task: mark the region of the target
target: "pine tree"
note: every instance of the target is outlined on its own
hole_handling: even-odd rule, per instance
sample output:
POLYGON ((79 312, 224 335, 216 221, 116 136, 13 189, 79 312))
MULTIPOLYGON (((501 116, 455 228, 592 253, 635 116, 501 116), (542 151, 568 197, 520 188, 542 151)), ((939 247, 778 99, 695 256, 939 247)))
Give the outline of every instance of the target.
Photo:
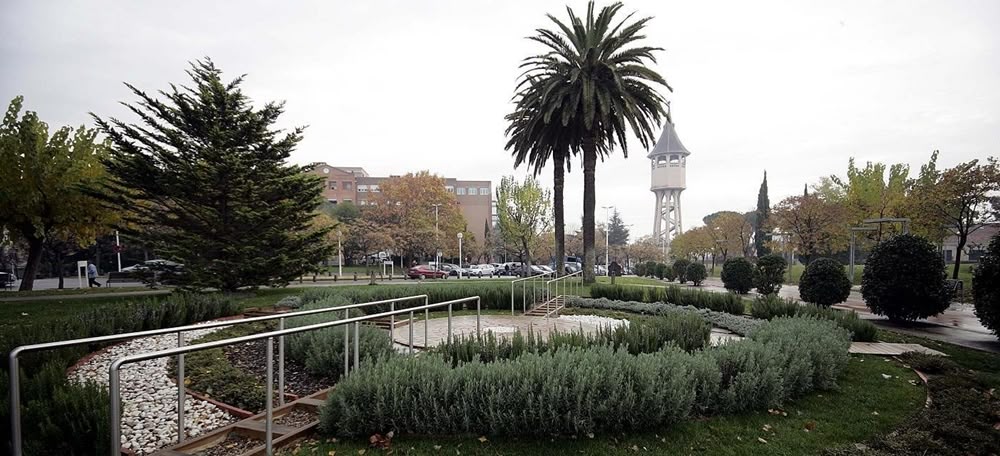
POLYGON ((616 208, 612 213, 610 218, 608 230, 609 242, 610 245, 623 246, 628 244, 629 232, 628 228, 624 223, 620 216, 620 215, 616 208))
POLYGON ((243 287, 280 286, 309 271, 334 251, 325 237, 330 228, 315 227, 312 222, 321 199, 322 182, 304 173, 304 168, 285 163, 302 136, 302 127, 288 132, 272 128, 283 110, 283 103, 267 103, 257 110, 240 89, 242 77, 227 83, 221 80, 221 71, 208 59, 193 63, 189 72, 193 86, 171 86, 170 90, 159 92, 166 100, 154 98, 126 83, 139 100, 137 104, 124 104, 143 121, 138 125, 91 115, 113 143, 112 153, 105 163, 113 180, 102 191, 107 202, 120 207, 127 221, 122 227, 127 233, 152 245, 160 257, 184 264, 181 284, 195 288, 210 287, 228 291, 243 287))
POLYGON ((768 231, 768 219, 770 215, 770 208, 768 194, 767 175, 765 170, 762 183, 761 183, 758 195, 756 214, 754 221, 754 241, 757 258, 768 255, 771 251, 767 244, 771 237, 768 231))

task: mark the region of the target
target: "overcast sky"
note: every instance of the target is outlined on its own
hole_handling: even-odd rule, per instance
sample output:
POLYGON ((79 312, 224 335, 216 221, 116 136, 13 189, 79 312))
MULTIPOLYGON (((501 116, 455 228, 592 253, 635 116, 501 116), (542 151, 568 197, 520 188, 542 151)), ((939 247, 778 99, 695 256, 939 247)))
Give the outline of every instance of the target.
MULTIPOLYGON (((521 59, 541 49, 524 37, 549 24, 544 13, 565 17, 565 1, 370 1, 357 2, 77 1, 3 0, 0 4, 0 100, 5 104, 17 94, 51 126, 91 124, 88 112, 134 120, 116 102, 135 100, 121 83, 126 81, 150 92, 186 81, 187 62, 208 55, 231 77, 246 73, 245 92, 257 102, 286 100, 283 126, 309 125, 303 142, 290 159, 299 164, 322 161, 335 165, 363 167, 375 176, 427 170, 450 177, 498 181, 502 175, 515 173, 504 147, 504 114, 508 113, 521 59)), ((997 154, 1000 137, 1000 1, 892 1, 696 2, 631 0, 624 9, 656 18, 649 23, 647 44, 664 48, 655 67, 675 89, 670 98, 679 136, 689 150, 687 189, 683 195, 685 229, 699 224, 704 215, 719 210, 753 209, 762 173, 767 169, 772 204, 831 173, 844 174, 849 156, 859 161, 906 162, 916 170, 938 148, 942 166, 997 154)), ((616 205, 637 236, 652 232, 653 204, 646 151, 634 143, 626 160, 619 151, 597 169, 598 220, 604 217, 601 206, 616 205)), ((582 174, 576 165, 567 180, 567 223, 575 230, 582 214, 582 174)), ((573 0, 569 5, 582 11, 586 2, 573 0)), ((552 184, 549 169, 542 182, 552 184)))

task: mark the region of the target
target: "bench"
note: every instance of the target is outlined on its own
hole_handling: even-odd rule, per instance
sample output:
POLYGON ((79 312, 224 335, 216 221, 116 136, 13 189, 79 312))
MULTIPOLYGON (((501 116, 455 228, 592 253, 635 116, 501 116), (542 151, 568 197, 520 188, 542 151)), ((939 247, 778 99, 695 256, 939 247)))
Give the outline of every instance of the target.
POLYGON ((960 299, 962 298, 963 284, 962 280, 950 279, 946 279, 946 287, 949 291, 950 297, 953 298, 957 297, 960 299))
POLYGON ((147 272, 109 272, 106 284, 109 288, 113 282, 141 282, 150 274, 147 272))
POLYGON ((4 275, 0 277, 0 287, 2 287, 6 290, 13 290, 14 288, 15 281, 11 275, 4 275))

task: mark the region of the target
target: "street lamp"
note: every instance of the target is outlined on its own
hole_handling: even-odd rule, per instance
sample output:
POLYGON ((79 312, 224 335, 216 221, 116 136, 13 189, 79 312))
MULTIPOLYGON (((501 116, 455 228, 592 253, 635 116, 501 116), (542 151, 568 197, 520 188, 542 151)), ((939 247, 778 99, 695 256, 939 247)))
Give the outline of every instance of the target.
POLYGON ((615 206, 601 206, 606 212, 606 216, 605 235, 606 239, 605 260, 605 268, 609 268, 609 246, 610 230, 610 226, 609 209, 615 208, 615 206))
MULTIPOLYGON (((342 264, 343 260, 342 253, 342 230, 337 230, 338 238, 338 277, 342 277, 342 264)), ((365 264, 368 264, 367 260, 365 264)))
POLYGON ((436 271, 440 269, 440 259, 441 255, 438 232, 438 209, 442 204, 439 203, 435 204, 431 204, 434 209, 435 221, 435 242, 436 254, 435 269, 436 271))
POLYGON ((865 232, 878 231, 878 228, 872 227, 863 227, 850 227, 851 236, 850 238, 849 271, 851 283, 853 285, 855 281, 854 277, 855 261, 856 232, 865 232))
POLYGON ((462 247, 463 233, 458 231, 457 236, 459 244, 459 261, 458 278, 461 279, 462 277, 462 262, 463 258, 462 253, 462 247))

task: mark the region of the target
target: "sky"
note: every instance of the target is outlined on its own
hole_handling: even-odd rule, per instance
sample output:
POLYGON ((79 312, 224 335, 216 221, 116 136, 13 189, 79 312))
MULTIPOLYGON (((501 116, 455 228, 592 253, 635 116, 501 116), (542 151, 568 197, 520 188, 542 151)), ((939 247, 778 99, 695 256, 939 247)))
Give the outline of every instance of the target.
MULTIPOLYGON (((546 13, 565 18, 565 5, 584 12, 584 1, 367 0, 363 2, 158 1, 53 1, 5 0, 0 3, 0 102, 23 94, 26 106, 52 126, 93 124, 88 113, 136 121, 118 102, 135 101, 123 81, 150 93, 189 81, 184 72, 190 61, 209 56, 229 77, 246 75, 243 91, 259 105, 272 100, 286 102, 280 127, 307 126, 305 138, 289 160, 297 164, 316 162, 362 167, 375 176, 424 170, 461 179, 499 180, 503 175, 525 176, 525 169, 513 170, 504 132, 522 58, 543 50, 525 37, 550 24, 546 13)), ((678 134, 689 151, 686 189, 682 195, 685 229, 700 225, 702 216, 721 210, 753 210, 763 172, 767 170, 772 204, 831 174, 846 175, 848 160, 911 164, 913 174, 937 148, 941 167, 1000 154, 1000 1, 710 1, 698 2, 629 0, 622 11, 655 17, 647 27, 645 44, 663 48, 653 66, 675 89, 668 94, 678 134)), ((615 206, 635 237, 653 232, 653 204, 647 150, 633 140, 627 159, 619 149, 597 168, 597 219, 604 219, 603 206, 615 206)), ((566 218, 569 231, 579 227, 582 211, 582 169, 578 161, 566 181, 566 218)), ((539 178, 551 187, 550 168, 539 178)))

